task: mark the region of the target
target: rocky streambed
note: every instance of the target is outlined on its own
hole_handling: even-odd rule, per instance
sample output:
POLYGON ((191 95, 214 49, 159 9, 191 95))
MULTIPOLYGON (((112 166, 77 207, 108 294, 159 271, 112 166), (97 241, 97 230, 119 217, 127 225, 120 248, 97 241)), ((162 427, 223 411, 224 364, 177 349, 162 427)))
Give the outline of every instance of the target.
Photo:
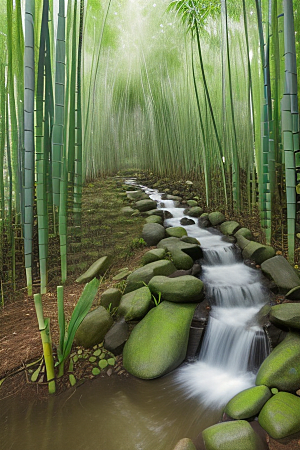
MULTIPOLYGON (((206 394, 208 404, 224 404, 225 421, 207 428, 195 442, 185 439, 178 443, 176 450, 202 448, 211 449, 230 448, 231 450, 267 448, 264 430, 275 439, 285 439, 300 431, 300 349, 300 279, 289 263, 272 248, 254 241, 250 230, 243 228, 236 221, 226 221, 222 212, 204 212, 193 199, 182 209, 180 196, 164 196, 145 187, 132 186, 133 181, 129 181, 127 195, 132 204, 122 210, 123 214, 144 214, 146 219, 141 238, 152 248, 143 256, 142 267, 131 273, 124 274, 123 293, 118 289, 110 289, 102 295, 100 307, 90 313, 79 328, 76 338, 78 344, 87 347, 104 341, 104 347, 116 355, 123 351, 124 368, 134 376, 143 379, 154 379, 170 373, 189 358, 197 361, 183 368, 190 388, 186 395, 196 393, 192 385, 200 351, 200 364, 206 364, 197 375, 200 379, 209 373, 208 382, 200 388, 200 400, 206 394), (282 294, 289 303, 273 305, 267 293, 261 271, 271 280, 269 288, 282 294), (113 324, 108 309, 116 308, 118 320, 113 324), (268 344, 262 326, 269 336, 272 351, 268 357, 268 344), (222 385, 215 399, 209 394, 222 385), (216 355, 223 356, 223 362, 217 361, 216 355), (217 341, 213 351, 209 345, 217 341), (245 347, 240 346, 240 340, 245 341, 245 347), (257 424, 263 429, 257 433, 257 424), (208 313, 211 309, 211 314, 207 325, 208 313), (129 336, 129 326, 133 329, 129 336)), ((83 277, 84 281, 105 272, 112 259, 104 256, 83 277)))

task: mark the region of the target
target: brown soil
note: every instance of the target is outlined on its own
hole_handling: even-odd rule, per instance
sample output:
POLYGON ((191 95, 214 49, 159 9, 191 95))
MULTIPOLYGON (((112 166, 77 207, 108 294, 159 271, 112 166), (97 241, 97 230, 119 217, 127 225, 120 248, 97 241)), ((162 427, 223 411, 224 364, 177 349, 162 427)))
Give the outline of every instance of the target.
MULTIPOLYGON (((69 278, 64 290, 64 301, 66 320, 70 319, 73 310, 84 287, 75 283, 76 278, 99 257, 108 254, 114 254, 114 264, 104 278, 93 306, 99 305, 101 293, 106 289, 118 284, 111 279, 123 267, 133 270, 139 266, 142 255, 149 250, 138 243, 136 238, 140 236, 144 219, 140 217, 124 219, 119 212, 120 208, 129 204, 122 194, 121 180, 107 178, 94 181, 84 188, 83 199, 82 225, 81 229, 82 239, 79 246, 75 239, 70 238, 69 268, 69 278), (76 243, 76 252, 71 248, 76 243), (96 211, 97 218, 93 219, 96 211)), ((0 400, 8 397, 17 395, 23 398, 44 400, 48 398, 48 386, 45 380, 38 383, 30 381, 29 364, 39 359, 42 354, 42 345, 35 312, 33 298, 25 295, 23 289, 8 296, 13 299, 8 301, 0 311, 0 379, 6 377, 0 388, 0 400)), ((60 284, 59 275, 60 269, 57 264, 59 249, 57 239, 53 239, 49 252, 54 256, 49 268, 49 292, 43 296, 44 317, 50 317, 52 341, 55 347, 59 340, 59 331, 57 322, 56 285, 60 284)), ((177 189, 186 201, 201 192, 201 184, 194 182, 193 191, 182 182, 176 182, 166 179, 160 182, 158 178, 143 174, 140 179, 145 184, 163 190, 171 186, 170 193, 177 189)), ((210 210, 219 209, 231 220, 238 220, 242 226, 250 227, 257 241, 264 242, 264 235, 259 225, 259 216, 257 211, 236 215, 231 210, 215 203, 210 210)), ((283 444, 268 437, 270 450, 293 450, 300 449, 299 437, 283 444)), ((92 378, 89 362, 81 361, 74 367, 74 374, 77 380, 87 380, 92 378)), ((128 376, 122 365, 122 358, 118 357, 113 368, 104 372, 99 376, 128 376)), ((70 387, 67 369, 66 374, 56 382, 57 395, 70 387)), ((273 243, 276 250, 286 255, 286 249, 278 241, 273 243)))

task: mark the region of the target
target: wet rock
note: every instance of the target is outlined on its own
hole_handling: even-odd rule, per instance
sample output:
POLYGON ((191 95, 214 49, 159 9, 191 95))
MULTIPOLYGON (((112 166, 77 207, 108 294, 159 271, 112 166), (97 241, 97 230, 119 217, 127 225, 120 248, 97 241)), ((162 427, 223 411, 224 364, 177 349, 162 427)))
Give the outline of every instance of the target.
POLYGON ((112 257, 110 256, 103 256, 93 263, 87 271, 76 280, 77 283, 87 283, 96 277, 103 276, 105 273, 109 268, 112 262, 112 257))
POLYGON ((161 225, 163 224, 163 220, 162 217, 156 215, 152 215, 146 218, 146 223, 157 223, 161 225))
POLYGON ((248 419, 257 415, 260 411, 265 403, 269 400, 272 395, 270 389, 266 386, 257 386, 245 390, 239 393, 232 398, 228 403, 225 408, 225 413, 230 417, 234 419, 248 419))
POLYGON ((142 265, 144 265, 157 261, 164 259, 166 253, 165 249, 159 248, 157 248, 149 251, 143 255, 142 260, 142 265))
POLYGON ((188 236, 183 236, 179 239, 182 241, 186 243, 198 245, 200 245, 200 243, 196 238, 188 236))
POLYGON ((288 327, 294 329, 300 329, 300 303, 286 303, 278 305, 272 306, 270 312, 270 322, 279 327, 283 326, 288 327))
POLYGON ((225 235, 230 235, 228 236, 234 235, 240 226, 238 222, 232 221, 224 221, 220 226, 220 231, 225 235))
POLYGON ((173 218, 173 215, 168 211, 164 211, 164 219, 169 219, 173 218))
POLYGON ((114 288, 110 288, 103 292, 101 296, 100 302, 101 306, 106 307, 104 308, 109 308, 110 304, 112 309, 119 306, 122 295, 121 291, 118 289, 114 288))
POLYGON ((92 311, 87 314, 80 325, 75 335, 75 340, 76 344, 88 348, 93 347, 93 346, 102 342, 106 334, 109 330, 113 324, 113 320, 109 313, 103 306, 99 306, 99 307, 92 311))
POLYGON ((195 244, 190 244, 182 240, 175 237, 170 237, 164 239, 160 241, 157 245, 158 248, 164 248, 172 254, 172 249, 176 248, 181 250, 187 254, 194 260, 200 259, 202 256, 202 250, 200 246, 195 244))
POLYGON ((201 228, 207 228, 211 226, 211 224, 208 218, 208 215, 204 217, 201 216, 198 220, 198 226, 201 228))
POLYGON ((175 247, 171 250, 171 254, 173 263, 178 270, 187 270, 191 269, 194 263, 193 259, 183 251, 180 249, 175 247))
POLYGON ((254 239, 253 238, 252 232, 247 228, 240 228, 239 231, 238 229, 234 235, 237 239, 240 236, 242 236, 247 239, 250 240, 254 239))
POLYGON ((121 354, 126 341, 127 341, 129 334, 129 327, 124 318, 125 317, 121 317, 112 327, 105 336, 104 341, 104 348, 111 352, 115 355, 121 354))
POLYGON ((265 385, 271 388, 275 387, 280 390, 291 391, 298 389, 300 385, 300 334, 292 332, 289 332, 287 336, 271 353, 263 362, 257 374, 256 381, 256 385, 265 385))
POLYGON ((157 276, 153 277, 149 283, 149 288, 152 294, 156 295, 157 297, 160 292, 163 300, 178 303, 191 303, 195 302, 199 303, 203 298, 204 292, 204 286, 203 282, 199 279, 190 275, 184 275, 184 276, 173 278, 162 276, 157 276))
POLYGON ((182 227, 169 227, 164 231, 166 231, 166 235, 170 237, 175 237, 180 238, 187 235, 187 231, 182 227))
POLYGON ((300 398, 292 394, 285 392, 279 392, 270 399, 261 410, 258 419, 260 424, 272 438, 281 439, 291 435, 300 431, 300 398))
POLYGON ((226 220, 225 215, 220 212, 213 212, 209 214, 208 213, 208 218, 212 226, 215 226, 220 224, 226 220))
POLYGON ((196 450, 196 448, 192 440, 188 438, 183 438, 177 443, 173 450, 196 450))
POLYGON ((274 248, 270 246, 266 246, 259 243, 253 241, 249 241, 249 244, 244 247, 242 254, 244 259, 250 259, 254 260, 257 264, 261 264, 265 261, 275 256, 275 252, 274 248))
POLYGON ((176 268, 172 262, 168 260, 159 260, 161 261, 156 261, 148 264, 138 269, 130 274, 127 280, 127 285, 125 291, 127 293, 137 289, 144 286, 144 283, 148 284, 152 277, 156 275, 162 275, 167 276, 171 274, 176 271, 176 268))
POLYGON ((190 325, 196 305, 186 304, 178 304, 164 301, 153 309, 136 325, 124 347, 123 356, 123 364, 126 370, 131 374, 139 378, 146 379, 151 379, 159 377, 170 372, 180 365, 185 358, 186 354, 190 325))
POLYGON ((203 213, 203 209, 202 208, 198 206, 195 206, 184 210, 184 214, 185 214, 189 216, 199 218, 202 213, 203 213))
POLYGON ((186 218, 188 217, 184 217, 180 220, 180 224, 184 226, 187 226, 195 224, 195 221, 192 219, 186 218))
POLYGON ((130 292, 122 296, 118 310, 118 315, 124 317, 126 321, 138 319, 144 317, 152 306, 151 301, 152 300, 151 293, 148 287, 145 286, 130 292))
POLYGON ((262 263, 261 268, 264 274, 275 282, 279 289, 281 293, 285 294, 294 288, 300 286, 300 279, 297 273, 283 256, 277 255, 262 263))
POLYGON ((146 223, 143 228, 142 233, 142 238, 144 239, 148 246, 154 246, 158 244, 165 236, 166 235, 165 228, 161 225, 157 223, 146 223))
POLYGON ((237 240, 234 236, 222 236, 221 240, 224 242, 226 242, 230 243, 235 244, 237 240))
POLYGON ((157 206, 156 202, 150 199, 146 199, 144 200, 140 200, 135 203, 136 208, 141 212, 145 212, 151 210, 153 210, 157 208, 157 206))
POLYGON ((268 337, 271 349, 271 350, 278 346, 285 338, 287 335, 288 329, 285 330, 281 329, 270 323, 266 325, 265 330, 268 337))

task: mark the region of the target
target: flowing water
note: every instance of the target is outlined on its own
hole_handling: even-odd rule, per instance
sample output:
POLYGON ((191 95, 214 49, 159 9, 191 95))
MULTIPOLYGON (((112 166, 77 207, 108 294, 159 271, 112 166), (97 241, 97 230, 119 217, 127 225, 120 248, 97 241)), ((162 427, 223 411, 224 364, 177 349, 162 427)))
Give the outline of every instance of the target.
MULTIPOLYGON (((53 450, 64 450, 70 448, 78 450, 154 450, 171 450, 182 437, 190 437, 195 440, 201 431, 219 420, 223 407, 237 392, 254 385, 257 368, 269 352, 264 333, 255 320, 255 315, 267 300, 268 293, 262 288, 260 272, 245 265, 235 246, 222 240, 222 235, 212 229, 202 229, 196 224, 185 227, 189 236, 196 237, 201 243, 204 253, 201 278, 206 285, 206 294, 212 305, 198 360, 181 368, 162 378, 148 381, 117 376, 98 378, 47 402, 28 403, 16 398, 4 399, 0 404, 0 450, 53 450)), ((161 199, 161 193, 143 187, 150 197, 159 202, 159 207, 169 211, 173 217, 165 221, 166 226, 179 226, 184 209, 176 207, 173 201, 161 199)))

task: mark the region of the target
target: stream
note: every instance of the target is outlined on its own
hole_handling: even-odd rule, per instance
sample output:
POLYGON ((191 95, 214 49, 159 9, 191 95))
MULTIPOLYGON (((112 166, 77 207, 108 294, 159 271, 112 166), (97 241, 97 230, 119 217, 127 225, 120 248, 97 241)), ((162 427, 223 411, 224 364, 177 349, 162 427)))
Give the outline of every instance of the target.
MULTIPOLYGON (((236 246, 222 240, 222 235, 212 228, 204 229, 195 224, 185 227, 189 236, 199 239, 203 250, 202 271, 200 277, 206 285, 206 296, 210 299, 211 307, 210 315, 197 361, 184 365, 170 374, 159 379, 145 381, 134 378, 117 376, 97 378, 46 402, 26 403, 17 398, 7 398, 1 402, 0 417, 0 450, 49 450, 53 448, 60 450, 72 448, 78 450, 171 450, 183 436, 195 439, 201 431, 219 420, 224 406, 235 394, 255 384, 255 375, 261 363, 269 353, 269 347, 263 330, 256 321, 256 314, 268 300, 268 291, 263 287, 261 272, 245 265, 236 246)), ((181 207, 175 207, 173 200, 161 200, 161 194, 144 186, 139 186, 154 200, 158 201, 158 208, 169 211, 173 217, 164 221, 166 226, 181 226, 180 219, 185 216, 181 207)), ((135 184, 134 180, 128 180, 127 184, 135 184)))

